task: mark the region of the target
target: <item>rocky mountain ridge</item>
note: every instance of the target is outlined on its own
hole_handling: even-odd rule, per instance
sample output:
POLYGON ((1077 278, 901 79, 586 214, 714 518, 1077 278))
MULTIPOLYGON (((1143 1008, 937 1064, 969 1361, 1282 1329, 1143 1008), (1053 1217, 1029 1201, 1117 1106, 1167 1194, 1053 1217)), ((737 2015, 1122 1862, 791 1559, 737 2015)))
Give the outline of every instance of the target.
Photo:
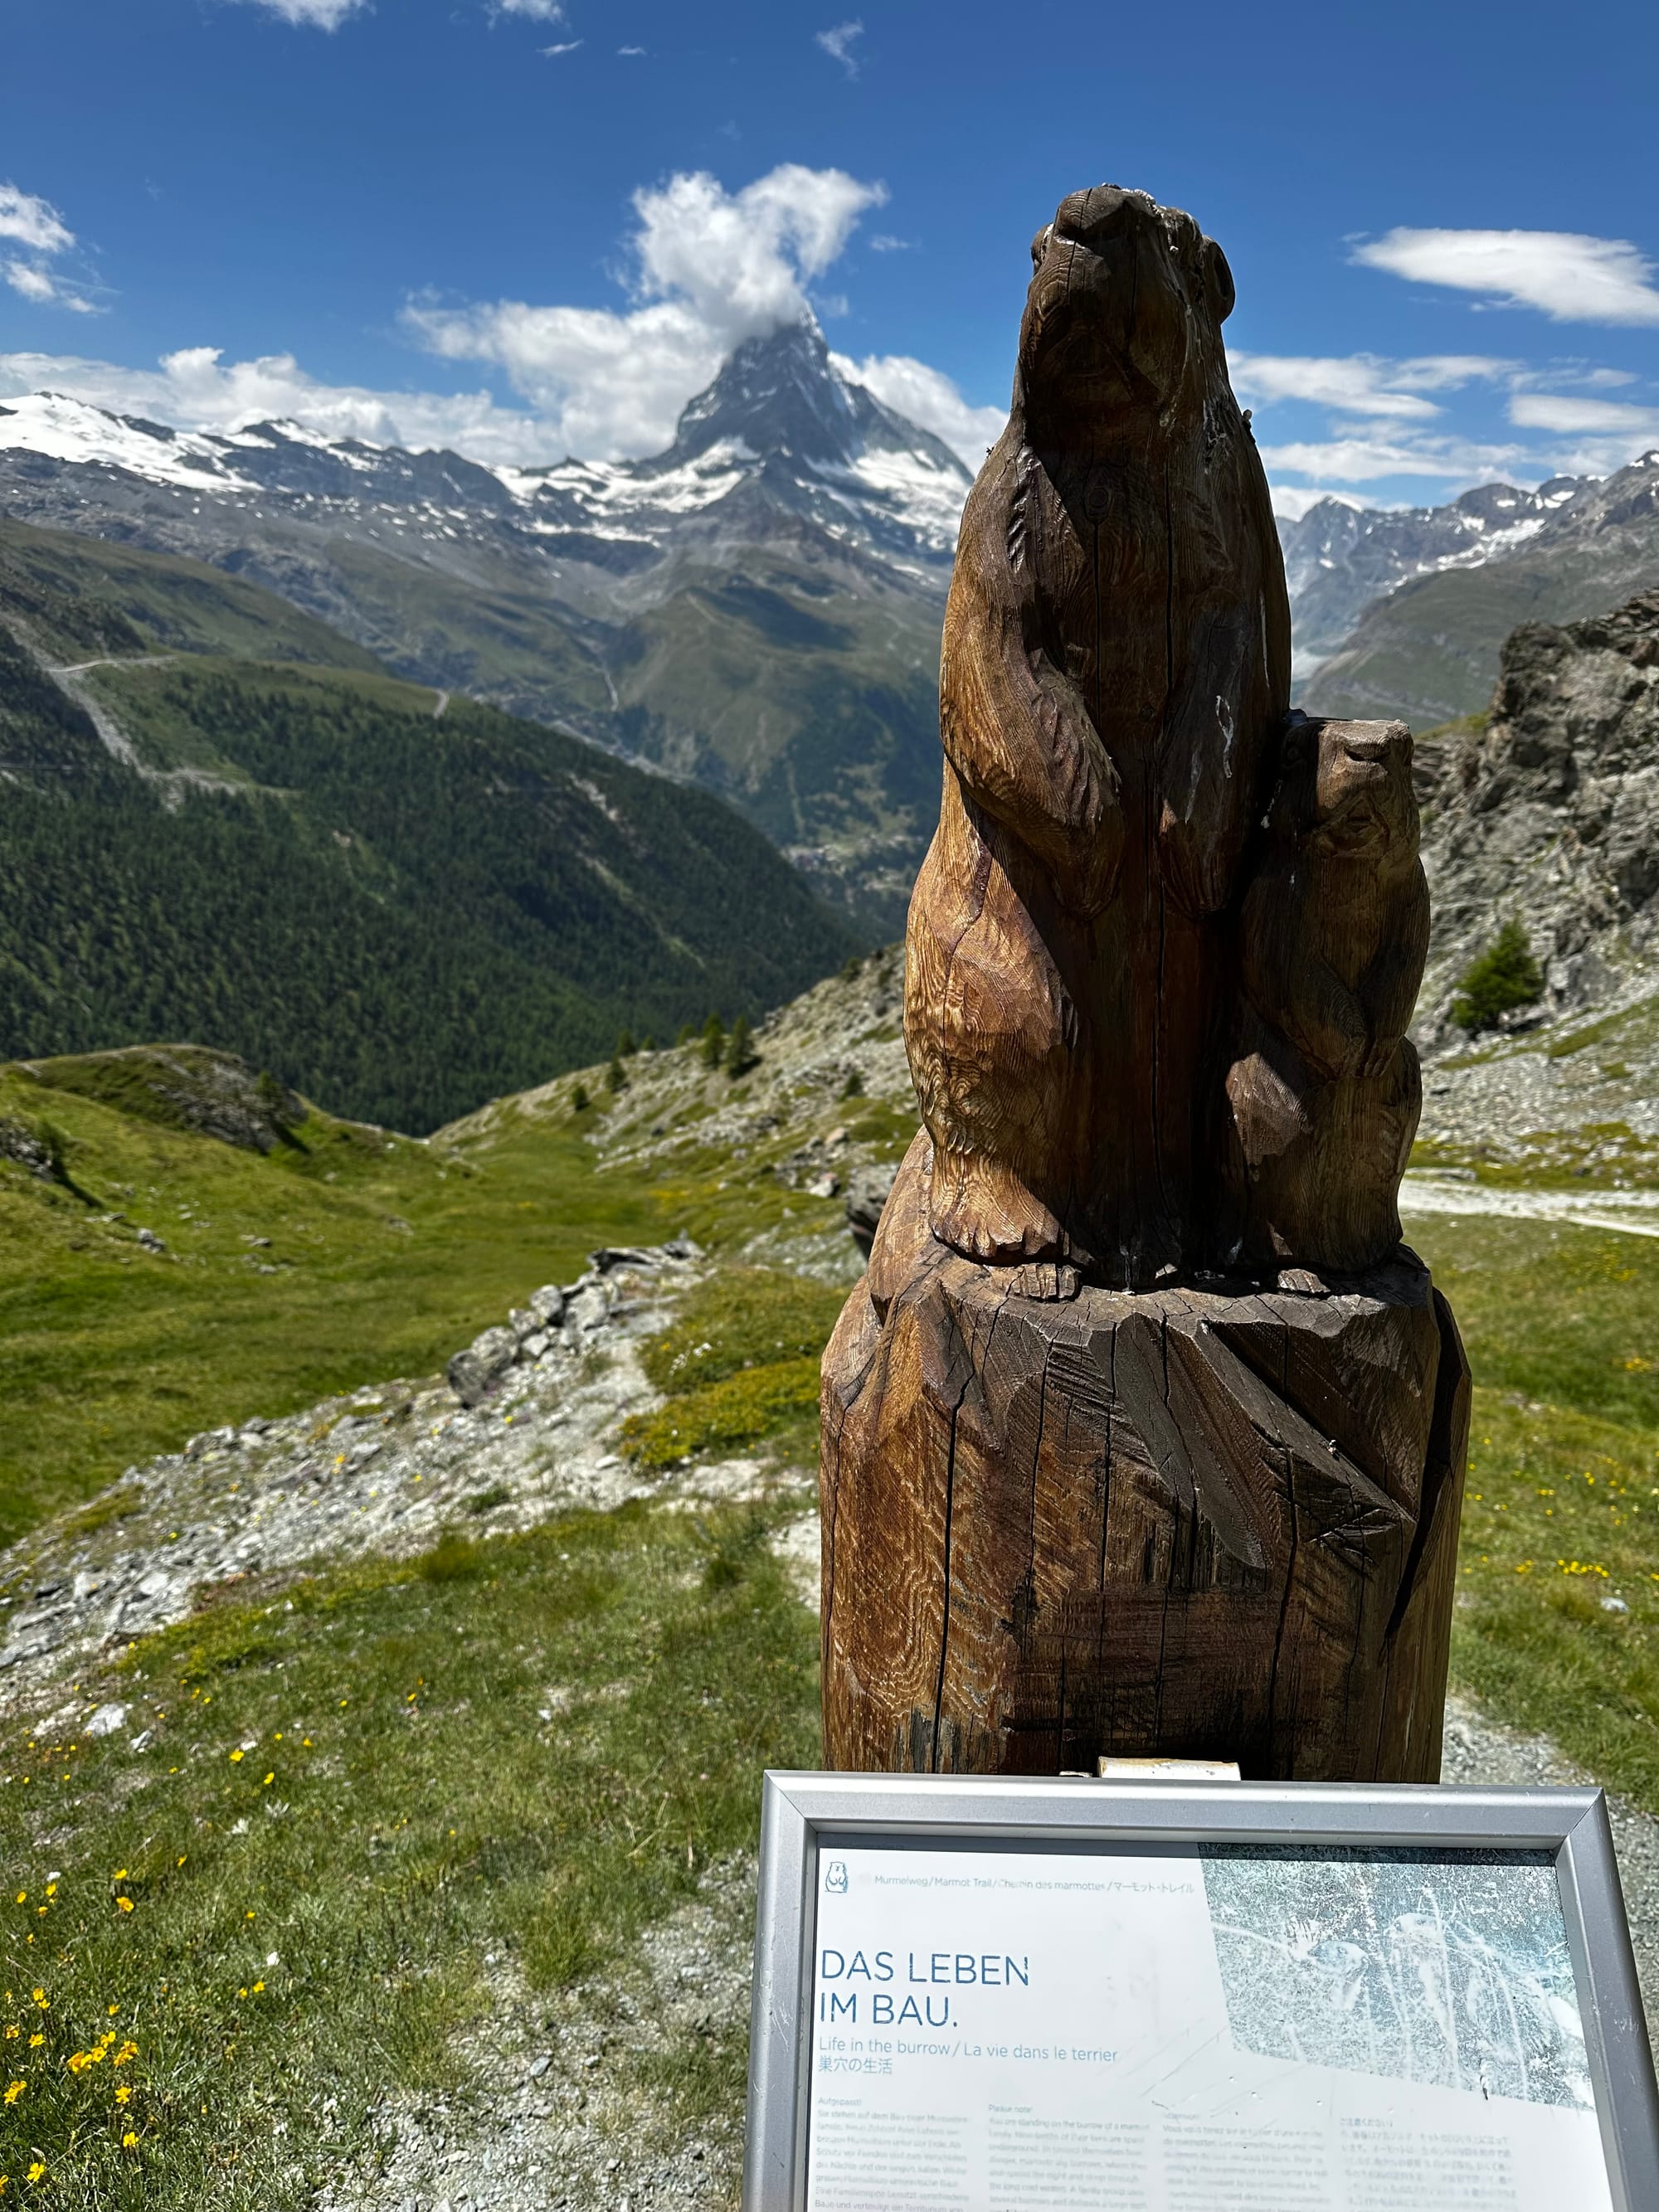
MULTIPOLYGON (((1400 717, 1422 731, 1486 708, 1497 678, 1503 641, 1523 623, 1565 623, 1602 611, 1632 594, 1659 586, 1659 450, 1603 479, 1557 480, 1534 495, 1515 494, 1516 509, 1492 504, 1507 489, 1494 487, 1487 520, 1467 503, 1488 501, 1488 493, 1469 494, 1452 508, 1431 511, 1416 568, 1384 584, 1388 563, 1370 549, 1389 550, 1390 531, 1380 517, 1373 532, 1361 532, 1328 586, 1304 579, 1298 615, 1298 650, 1308 651, 1313 635, 1331 636, 1348 576, 1377 575, 1380 591, 1301 685, 1298 702, 1313 713, 1363 717, 1400 717), (1462 508, 1468 528, 1461 550, 1449 518, 1462 508)), ((1413 543, 1410 517, 1403 520, 1393 544, 1401 555, 1413 543)), ((1293 557, 1303 565, 1317 542, 1317 532, 1293 557)))
POLYGON ((1659 1121, 1659 590, 1607 613, 1564 625, 1524 624, 1507 639, 1488 722, 1419 747, 1425 862, 1434 905, 1434 935, 1416 1030, 1431 1063, 1423 1133, 1504 1150, 1530 1133, 1604 1128, 1614 1152, 1651 1151, 1659 1121), (1545 995, 1503 1032, 1470 1043, 1450 1021, 1450 1006, 1462 971, 1508 919, 1520 921, 1545 974, 1545 995))
POLYGON ((1295 624, 1297 673, 1305 678, 1345 644, 1367 606, 1414 576, 1483 565, 1538 536, 1552 515, 1595 480, 1557 477, 1531 491, 1501 482, 1478 487, 1439 507, 1373 510, 1328 496, 1293 522, 1280 518, 1279 531, 1295 624))
POLYGON ((551 724, 725 795, 876 934, 896 930, 937 805, 936 675, 942 607, 969 472, 949 448, 840 374, 816 327, 804 323, 745 343, 685 410, 674 445, 652 460, 492 470, 450 453, 411 453, 270 422, 226 434, 182 432, 42 393, 0 409, 0 506, 17 519, 204 560, 276 592, 370 651, 402 676, 551 724))

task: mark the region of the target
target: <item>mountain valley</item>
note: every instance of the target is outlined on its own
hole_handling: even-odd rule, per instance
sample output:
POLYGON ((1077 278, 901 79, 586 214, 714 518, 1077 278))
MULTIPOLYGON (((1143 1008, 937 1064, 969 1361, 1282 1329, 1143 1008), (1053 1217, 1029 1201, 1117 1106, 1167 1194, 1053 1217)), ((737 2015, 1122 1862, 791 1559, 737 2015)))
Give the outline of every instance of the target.
POLYGON ((769 842, 720 799, 610 757, 571 733, 391 678, 366 652, 270 593, 200 564, 0 522, 0 740, 9 793, 0 823, 0 878, 7 913, 0 1051, 28 1057, 181 1037, 230 1050, 362 1118, 427 1129, 488 1097, 605 1053, 621 1030, 665 1035, 717 1011, 755 1018, 857 950, 858 933, 822 903, 769 842))
POLYGON ((451 453, 410 454, 264 423, 223 438, 113 416, 82 403, 39 394, 0 409, 0 507, 20 520, 195 557, 266 586, 367 648, 398 675, 562 728, 726 795, 872 934, 894 934, 937 808, 936 675, 943 602, 969 473, 948 447, 840 375, 817 329, 802 324, 743 345, 684 412, 674 446, 652 461, 493 471, 451 453))

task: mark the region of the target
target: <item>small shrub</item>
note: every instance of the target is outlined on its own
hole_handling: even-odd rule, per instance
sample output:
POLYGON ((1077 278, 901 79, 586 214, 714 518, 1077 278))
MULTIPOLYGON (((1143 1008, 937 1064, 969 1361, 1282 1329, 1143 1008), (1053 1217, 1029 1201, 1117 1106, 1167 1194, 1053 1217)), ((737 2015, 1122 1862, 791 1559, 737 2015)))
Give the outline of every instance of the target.
POLYGON ((696 1034, 694 1024, 689 1022, 681 1024, 677 1035, 676 1042, 678 1048, 683 1048, 691 1042, 696 1034))
POLYGON ((620 1058, 614 1055, 605 1072, 604 1081, 606 1091, 614 1097, 627 1089, 629 1078, 620 1058))
POLYGON ((844 1100, 861 1097, 865 1092, 864 1080, 860 1071, 855 1067, 848 1073, 839 1096, 844 1100))
POLYGON ((623 1450, 647 1468, 669 1467, 698 1452, 712 1449, 732 1449, 758 1441, 817 1413, 820 1391, 820 1358, 809 1356, 744 1370, 723 1380, 672 1398, 653 1413, 630 1415, 622 1427, 623 1450))
POLYGON ((468 1512, 475 1516, 480 1516, 511 1501, 512 1495, 510 1489, 503 1484, 496 1483, 467 1498, 468 1512))
POLYGON ((863 964, 862 958, 855 954, 848 957, 841 971, 842 979, 849 981, 855 979, 860 972, 863 964))
POLYGON ((1505 1014, 1537 1000, 1544 988, 1544 974, 1531 951, 1525 931, 1517 921, 1506 922, 1493 944, 1474 959, 1465 971, 1451 1007, 1451 1019, 1468 1033, 1474 1034, 1498 1026, 1505 1014))
POLYGON ((752 1048, 750 1027, 746 1016, 739 1015, 732 1028, 726 1050, 725 1063, 727 1074, 734 1079, 739 1077, 755 1064, 757 1056, 752 1048))
POLYGON ((765 1542, 769 1527, 764 1517, 752 1509, 740 1519, 725 1521, 704 1532, 709 1546, 702 1577, 703 1589, 712 1595, 733 1589, 746 1578, 765 1542))
POLYGON ((702 1039, 702 1057, 704 1066, 713 1071, 720 1066, 724 1052, 725 1034, 722 1022, 719 1014, 711 1012, 705 1024, 702 1039))
POLYGON ((435 1547, 418 1560, 418 1571, 423 1579, 434 1583, 456 1582, 471 1577, 481 1571, 483 1562, 479 1547, 471 1539, 453 1530, 443 1533, 435 1547))
POLYGON ((573 1087, 571 1094, 571 1106, 574 1114, 579 1115, 587 1110, 592 1103, 591 1097, 584 1084, 578 1082, 573 1087))
POLYGON ((615 1049, 615 1055, 618 1060, 633 1056, 638 1048, 631 1030, 625 1026, 618 1034, 615 1049))

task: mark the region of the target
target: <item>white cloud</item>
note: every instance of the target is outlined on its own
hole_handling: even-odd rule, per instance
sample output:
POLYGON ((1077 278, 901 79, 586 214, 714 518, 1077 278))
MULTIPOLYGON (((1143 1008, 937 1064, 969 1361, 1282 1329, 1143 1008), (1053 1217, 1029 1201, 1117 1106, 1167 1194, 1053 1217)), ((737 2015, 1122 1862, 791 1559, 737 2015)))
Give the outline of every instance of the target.
POLYGON ((960 456, 972 473, 977 473, 988 449, 1000 437, 1008 418, 1006 409, 974 406, 965 400, 956 384, 942 373, 910 356, 870 356, 860 362, 837 354, 831 358, 842 374, 867 387, 885 406, 936 434, 960 456))
MULTIPOLYGON (((1486 445, 1455 439, 1410 441, 1362 435, 1261 446, 1261 459, 1271 477, 1281 472, 1352 485, 1396 476, 1425 477, 1467 485, 1501 477, 1526 460, 1525 449, 1515 445, 1486 445)), ((1548 471, 1532 469, 1534 477, 1548 471)))
POLYGON ((862 20, 850 20, 831 28, 822 30, 815 33, 815 42, 843 67, 849 78, 856 78, 859 73, 859 61, 851 51, 854 42, 863 35, 862 20))
POLYGON ((1629 433, 1638 435, 1659 434, 1659 409, 1554 394, 1518 394, 1510 402, 1510 419, 1519 426, 1570 433, 1596 432, 1629 433))
POLYGON ((1659 289, 1652 284, 1653 264, 1631 242, 1571 233, 1395 228, 1380 240, 1358 244, 1352 259, 1413 281, 1480 294, 1503 305, 1535 307, 1555 320, 1659 325, 1659 289))
POLYGON ((7 285, 21 297, 37 305, 62 307, 83 314, 96 312, 80 288, 49 267, 51 259, 76 247, 76 240, 58 210, 45 198, 22 191, 13 184, 0 185, 0 240, 10 240, 33 258, 9 257, 0 273, 7 285))
POLYGON ((1232 356, 1230 363, 1233 384, 1242 396, 1261 406, 1289 399, 1307 401, 1370 419, 1428 422, 1443 410, 1423 393, 1455 390, 1475 380, 1493 380, 1507 374, 1512 364, 1483 356, 1431 356, 1391 362, 1368 354, 1336 357, 1279 356, 1243 353, 1232 356))
POLYGON ((1315 506, 1327 498, 1355 510, 1363 508, 1366 503, 1347 490, 1322 486, 1304 487, 1274 484, 1271 487, 1273 508, 1275 514, 1291 522, 1297 522, 1315 506))
POLYGON ((42 390, 58 391, 116 412, 195 428, 229 432, 266 419, 289 419, 325 434, 421 449, 445 446, 483 461, 532 465, 550 459, 549 425, 528 411, 501 407, 487 392, 456 395, 380 392, 364 387, 328 386, 307 375, 290 355, 226 364, 218 349, 197 346, 165 356, 157 369, 143 370, 82 357, 27 353, 0 355, 0 398, 42 390))
POLYGON ((680 410, 738 343, 811 313, 807 286, 838 258, 861 214, 885 200, 884 187, 841 173, 785 163, 734 194, 708 173, 682 174, 634 195, 639 227, 633 240, 635 307, 629 313, 504 301, 455 309, 422 301, 405 309, 405 323, 428 348, 445 359, 487 362, 502 368, 515 389, 547 418, 552 435, 568 450, 607 457, 655 453, 669 442, 680 410))
POLYGON ((552 44, 539 50, 545 58, 555 58, 576 52, 585 42, 582 39, 552 44))
POLYGON ((634 44, 619 47, 617 51, 619 57, 629 58, 646 57, 647 50, 643 47, 634 44))
POLYGON ((516 15, 550 23, 561 23, 568 19, 564 0, 491 0, 491 13, 516 15))
POLYGON ((347 17, 367 4, 367 0, 243 0, 243 3, 262 6, 291 25, 318 27, 329 32, 334 31, 347 17))
POLYGON ((2 273, 7 284, 22 297, 36 304, 58 306, 80 313, 96 313, 93 304, 71 286, 41 266, 12 259, 7 262, 2 273))
POLYGON ((869 240, 869 246, 873 252, 884 253, 911 250, 912 242, 889 234, 877 234, 869 240))
POLYGON ((42 198, 22 191, 13 184, 0 185, 0 237, 48 256, 72 248, 76 240, 58 210, 42 198))
POLYGON ((1553 473, 1602 476, 1611 474, 1659 445, 1659 409, 1559 393, 1522 392, 1512 396, 1508 414, 1517 427, 1553 433, 1569 442, 1557 447, 1550 458, 1553 473))

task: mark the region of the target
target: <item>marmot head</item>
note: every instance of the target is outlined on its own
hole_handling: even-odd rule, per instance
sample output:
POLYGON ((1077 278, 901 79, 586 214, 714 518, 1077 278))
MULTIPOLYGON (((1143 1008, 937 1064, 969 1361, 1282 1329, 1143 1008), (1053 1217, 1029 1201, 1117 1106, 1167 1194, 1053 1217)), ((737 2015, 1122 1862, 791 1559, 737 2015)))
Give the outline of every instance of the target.
POLYGON ((1412 777, 1413 741, 1410 731, 1401 722, 1363 722, 1310 719, 1295 714, 1285 730, 1279 780, 1269 815, 1269 830, 1275 838, 1334 858, 1383 857, 1400 864, 1415 859, 1419 823, 1412 777))
POLYGON ((1219 326, 1235 303, 1232 278, 1221 249, 1184 212, 1161 207, 1146 194, 1108 185, 1070 195, 1031 244, 1034 270, 1022 325, 1014 404, 1024 406, 1031 436, 1038 445, 1086 443, 1089 428, 1104 419, 1160 416, 1198 371, 1223 360, 1219 326))

